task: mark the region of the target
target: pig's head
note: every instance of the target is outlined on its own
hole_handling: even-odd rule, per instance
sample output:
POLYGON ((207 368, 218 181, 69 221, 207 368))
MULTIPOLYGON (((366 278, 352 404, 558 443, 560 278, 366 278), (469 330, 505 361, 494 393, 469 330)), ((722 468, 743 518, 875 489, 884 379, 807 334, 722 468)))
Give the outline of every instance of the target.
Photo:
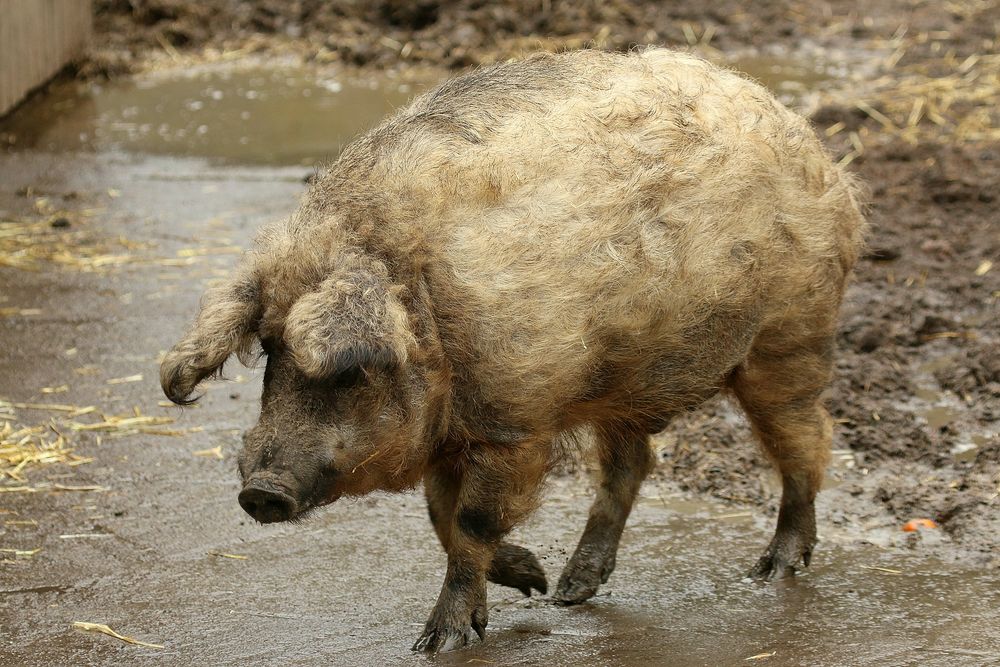
POLYGON ((377 261, 359 262, 356 258, 316 277, 312 284, 288 288, 287 277, 268 275, 266 269, 244 270, 232 283, 208 291, 194 328, 167 355, 161 365, 161 381, 165 394, 177 404, 187 404, 199 381, 219 372, 224 362, 233 353, 246 363, 262 353, 266 360, 259 421, 245 436, 238 464, 243 486, 238 502, 252 516, 263 523, 295 519, 312 508, 332 502, 343 495, 360 495, 376 489, 394 490, 411 486, 418 480, 426 456, 424 444, 433 399, 428 395, 431 384, 412 330, 410 318, 400 296, 402 288, 392 286, 385 267, 377 261))

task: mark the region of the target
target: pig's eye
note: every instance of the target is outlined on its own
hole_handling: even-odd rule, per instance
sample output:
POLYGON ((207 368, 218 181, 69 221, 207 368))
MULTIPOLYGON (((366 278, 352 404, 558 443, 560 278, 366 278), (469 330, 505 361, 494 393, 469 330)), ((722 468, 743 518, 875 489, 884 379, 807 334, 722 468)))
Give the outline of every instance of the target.
POLYGON ((355 366, 338 372, 330 377, 325 383, 327 387, 332 390, 340 390, 352 388, 359 386, 366 380, 366 375, 361 367, 355 366))
POLYGON ((262 352, 267 356, 272 356, 275 349, 274 342, 269 339, 261 339, 260 344, 262 352))

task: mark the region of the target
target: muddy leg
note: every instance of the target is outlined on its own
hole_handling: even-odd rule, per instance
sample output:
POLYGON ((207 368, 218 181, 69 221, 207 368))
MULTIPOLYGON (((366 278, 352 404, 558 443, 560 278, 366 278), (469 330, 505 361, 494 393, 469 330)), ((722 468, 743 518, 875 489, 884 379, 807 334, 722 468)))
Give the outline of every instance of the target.
POLYGON ((598 432, 598 452, 601 468, 601 482, 581 540, 559 579, 555 596, 556 600, 564 604, 575 604, 587 600, 596 593, 600 584, 605 583, 615 568, 619 540, 641 483, 653 466, 648 435, 598 432))
MULTIPOLYGON (((488 581, 516 589, 529 598, 533 588, 544 595, 547 591, 547 582, 544 571, 535 555, 529 549, 501 540, 486 577, 488 581)), ((431 470, 424 480, 426 498, 431 522, 443 547, 447 552, 460 486, 460 474, 452 469, 442 467, 431 470)))
POLYGON ((499 460, 496 452, 474 450, 463 457, 460 474, 451 476, 453 494, 438 494, 448 488, 448 477, 436 479, 434 474, 429 476, 428 496, 432 517, 448 556, 448 566, 444 584, 434 609, 413 649, 428 652, 447 651, 463 647, 469 642, 471 628, 483 640, 487 623, 486 579, 503 544, 502 539, 533 507, 539 485, 548 466, 549 444, 532 443, 504 450, 499 460), (447 497, 456 499, 450 504, 442 499, 447 497))
POLYGON ((536 557, 531 551, 523 547, 504 541, 499 545, 486 578, 491 582, 517 589, 526 597, 530 597, 533 588, 543 595, 547 593, 547 582, 544 571, 536 557))
POLYGON ((768 547, 748 575, 755 579, 768 580, 792 575, 799 565, 808 566, 816 540, 814 500, 820 488, 830 454, 832 422, 817 398, 829 376, 829 361, 826 355, 800 353, 778 357, 752 358, 732 376, 731 386, 748 416, 754 431, 781 474, 783 490, 776 531, 768 547))

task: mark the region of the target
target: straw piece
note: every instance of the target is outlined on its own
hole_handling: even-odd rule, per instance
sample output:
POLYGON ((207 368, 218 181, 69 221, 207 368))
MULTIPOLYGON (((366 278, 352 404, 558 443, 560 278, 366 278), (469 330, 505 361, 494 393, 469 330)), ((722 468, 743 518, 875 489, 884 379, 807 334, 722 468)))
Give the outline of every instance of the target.
POLYGON ((108 625, 96 623, 77 621, 72 622, 73 627, 84 631, 101 633, 130 644, 151 648, 162 649, 163 645, 144 642, 118 633, 111 629, 108 625))
POLYGON ((755 661, 767 659, 776 655, 777 651, 773 651, 771 652, 758 654, 745 658, 744 661, 755 661))
POLYGON ((882 113, 865 102, 859 99, 856 103, 857 108, 858 108, 880 123, 887 129, 891 131, 898 130, 894 122, 882 113))
POLYGON ((20 316, 24 317, 29 316, 36 316, 42 313, 41 309, 33 308, 3 307, 5 308, 0 308, 0 317, 13 317, 20 316))
POLYGON ((843 121, 839 121, 826 128, 824 132, 827 137, 831 137, 835 135, 844 129, 846 125, 843 121))
POLYGON ((155 37, 159 44, 175 63, 181 61, 181 56, 177 50, 164 36, 162 32, 157 32, 155 37))
POLYGON ((243 248, 239 246, 231 245, 231 246, 199 248, 187 248, 176 251, 177 256, 183 258, 188 258, 200 256, 224 254, 238 254, 242 252, 243 248))
POLYGON ((143 380, 143 374, 134 374, 136 375, 126 376, 127 377, 114 378, 107 380, 107 384, 111 385, 129 383, 135 382, 139 382, 143 380))
POLYGON ((200 450, 192 452, 193 456, 206 457, 213 457, 221 460, 225 458, 222 453, 222 444, 215 447, 208 449, 200 450))
MULTIPOLYGON (((75 412, 81 409, 79 406, 60 404, 9 402, 0 400, 0 406, 8 406, 19 409, 46 410, 66 412, 75 412)), ((90 405, 88 409, 93 408, 90 405)))
POLYGON ((874 566, 866 566, 862 565, 861 568, 864 569, 881 572, 893 575, 900 575, 904 573, 899 570, 889 568, 874 566))
POLYGON ((0 552, 13 554, 15 558, 31 558, 43 549, 40 547, 30 550, 24 550, 5 548, 0 548, 0 552))
POLYGON ((58 484, 53 484, 50 488, 55 491, 84 492, 102 492, 109 491, 110 487, 95 485, 74 486, 58 484))

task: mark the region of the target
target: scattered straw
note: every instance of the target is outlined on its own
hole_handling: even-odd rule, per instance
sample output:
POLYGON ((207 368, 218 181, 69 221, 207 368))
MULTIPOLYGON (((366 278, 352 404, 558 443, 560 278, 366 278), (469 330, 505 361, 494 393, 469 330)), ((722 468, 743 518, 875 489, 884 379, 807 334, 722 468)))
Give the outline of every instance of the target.
POLYGON ((124 642, 135 645, 150 648, 163 649, 163 645, 144 642, 118 633, 111 629, 108 625, 96 623, 77 621, 72 622, 73 627, 84 631, 101 633, 112 637, 124 642))
POLYGON ((139 434, 169 436, 183 436, 192 430, 163 428, 174 421, 174 417, 145 415, 136 407, 129 415, 109 415, 99 412, 96 406, 81 406, 68 404, 12 402, 0 400, 0 479, 8 478, 22 484, 15 486, 0 486, 0 492, 33 492, 37 490, 72 491, 105 491, 105 487, 82 487, 54 484, 43 487, 26 485, 25 471, 50 464, 57 463, 73 467, 90 462, 94 459, 75 454, 72 440, 73 434, 86 432, 107 434, 115 438, 139 434), (19 415, 20 411, 54 413, 43 423, 25 424, 19 415))
MULTIPOLYGON (((28 219, 12 220, 0 219, 0 265, 35 271, 40 270, 46 264, 54 264, 63 268, 85 272, 104 272, 130 265, 145 265, 183 267, 197 263, 201 257, 242 253, 242 247, 232 246, 181 249, 175 257, 158 257, 149 253, 150 246, 121 237, 113 238, 99 237, 87 229, 86 220, 100 211, 54 211, 42 197, 36 203, 36 209, 41 216, 28 219)), ((42 312, 33 308, 0 308, 0 316, 22 316, 37 315, 42 312)))
POLYGON ((247 556, 227 553, 221 552, 211 551, 207 553, 212 556, 229 559, 240 560, 247 560, 250 558, 247 556))
POLYGON ((51 424, 31 427, 16 427, 9 421, 4 421, 0 429, 0 474, 19 482, 24 482, 23 470, 30 466, 39 466, 50 463, 72 463, 85 460, 74 454, 65 437, 51 424))
MULTIPOLYGON (((850 87, 842 91, 844 103, 856 107, 878 123, 878 130, 885 134, 901 137, 912 143, 928 138, 964 141, 1000 141, 1000 106, 996 102, 1000 94, 1000 54, 990 53, 974 54, 960 60, 948 51, 942 55, 916 58, 909 65, 899 65, 899 60, 908 49, 901 45, 883 66, 884 74, 866 83, 859 100, 857 87, 850 87)), ((899 38, 909 44, 916 45, 929 36, 925 33, 899 38)), ((826 132, 831 136, 842 129, 834 125, 826 132)))
POLYGON ((40 219, 11 221, 0 219, 0 265, 29 270, 37 270, 45 263, 51 263, 83 271, 97 271, 106 267, 126 263, 134 259, 131 251, 140 246, 122 239, 97 241, 79 226, 82 221, 81 215, 62 212, 54 212, 40 219), (54 228, 53 223, 60 219, 69 221, 71 226, 67 228, 54 228))

